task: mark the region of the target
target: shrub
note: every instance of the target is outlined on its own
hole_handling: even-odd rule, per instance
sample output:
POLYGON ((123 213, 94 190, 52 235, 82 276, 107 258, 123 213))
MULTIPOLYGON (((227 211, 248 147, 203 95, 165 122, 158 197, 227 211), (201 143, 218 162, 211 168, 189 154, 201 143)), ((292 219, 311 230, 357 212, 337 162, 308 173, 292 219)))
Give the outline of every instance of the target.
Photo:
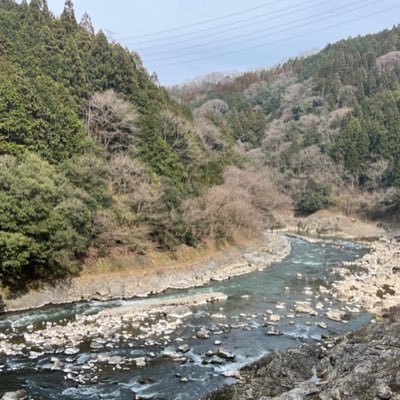
POLYGON ((318 184, 313 181, 310 181, 307 186, 305 192, 298 202, 298 207, 300 211, 307 213, 313 213, 322 209, 326 208, 332 203, 331 192, 330 187, 318 184))

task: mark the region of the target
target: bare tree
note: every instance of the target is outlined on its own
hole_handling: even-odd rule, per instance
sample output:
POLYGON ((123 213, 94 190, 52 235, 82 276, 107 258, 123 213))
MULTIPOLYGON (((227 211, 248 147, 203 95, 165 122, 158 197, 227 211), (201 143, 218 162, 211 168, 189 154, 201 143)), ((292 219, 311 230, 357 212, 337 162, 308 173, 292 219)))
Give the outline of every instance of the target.
POLYGON ((139 130, 137 122, 138 118, 138 114, 134 105, 118 96, 113 90, 109 90, 103 93, 95 93, 92 97, 89 102, 87 114, 87 130, 90 136, 94 138, 99 143, 109 152, 122 151, 126 150, 136 143, 139 134, 139 130))
POLYGON ((150 174, 140 162, 125 155, 118 155, 112 158, 111 163, 114 190, 118 193, 126 196, 128 202, 136 214, 149 213, 154 206, 154 204, 159 198, 159 192, 153 186, 150 174))
POLYGON ((163 139, 168 143, 172 150, 182 158, 193 161, 200 158, 200 150, 194 134, 195 127, 181 117, 170 111, 165 110, 160 113, 159 118, 161 125, 163 139))
POLYGON ((400 51, 393 51, 381 56, 376 59, 376 65, 380 73, 386 70, 391 70, 399 66, 400 64, 400 51))
POLYGON ((238 232, 245 232, 253 234, 266 228, 275 226, 277 219, 274 212, 290 207, 291 203, 288 197, 279 192, 268 171, 254 171, 244 170, 234 167, 229 167, 224 175, 224 184, 210 188, 205 195, 197 199, 190 199, 185 204, 184 210, 185 218, 190 222, 196 237, 200 239, 208 237, 215 238, 224 238, 233 239, 238 232))
POLYGON ((226 149, 227 145, 226 141, 223 136, 221 130, 205 118, 196 118, 195 122, 198 135, 202 142, 204 147, 209 150, 216 152, 220 152, 226 149))
POLYGON ((213 99, 208 101, 194 111, 195 115, 201 116, 205 116, 209 114, 224 114, 229 111, 229 105, 225 102, 223 100, 217 99, 213 99))

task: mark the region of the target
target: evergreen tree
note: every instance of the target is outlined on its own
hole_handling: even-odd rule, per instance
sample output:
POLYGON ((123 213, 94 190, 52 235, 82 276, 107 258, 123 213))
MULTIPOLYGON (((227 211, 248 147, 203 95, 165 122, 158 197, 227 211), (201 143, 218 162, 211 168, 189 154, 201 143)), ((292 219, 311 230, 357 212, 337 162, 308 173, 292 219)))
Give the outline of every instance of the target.
POLYGON ((77 26, 77 21, 76 21, 74 8, 72 0, 65 0, 64 10, 63 11, 60 18, 63 23, 64 26, 68 32, 72 32, 77 26))

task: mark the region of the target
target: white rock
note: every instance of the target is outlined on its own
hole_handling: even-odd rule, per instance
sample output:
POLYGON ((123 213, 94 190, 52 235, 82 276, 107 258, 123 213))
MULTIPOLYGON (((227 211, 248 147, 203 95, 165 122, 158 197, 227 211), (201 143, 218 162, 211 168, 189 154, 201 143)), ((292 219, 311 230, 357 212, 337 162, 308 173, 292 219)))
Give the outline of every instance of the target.
POLYGON ((317 311, 312 308, 311 305, 305 302, 297 302, 295 303, 295 307, 294 309, 296 313, 303 313, 316 316, 317 315, 318 315, 317 311))
POLYGON ((276 322, 280 321, 281 317, 280 316, 276 314, 272 314, 271 316, 270 314, 270 321, 272 322, 276 322))
POLYGON ((235 370, 236 371, 223 371, 221 375, 225 377, 235 378, 236 379, 241 380, 241 376, 239 371, 235 370))
POLYGON ((206 329, 202 328, 196 333, 196 337, 200 339, 205 339, 209 338, 209 333, 206 329))
POLYGON ((68 355, 74 355, 80 352, 79 348, 74 347, 70 347, 65 349, 64 353, 68 355))
POLYGON ((139 358, 135 358, 134 361, 137 367, 141 368, 146 366, 146 361, 145 357, 137 357, 139 358))
POLYGON ((327 310, 326 316, 327 314, 327 318, 336 321, 342 321, 345 316, 346 316, 346 312, 342 310, 338 309, 332 309, 328 311, 327 310))

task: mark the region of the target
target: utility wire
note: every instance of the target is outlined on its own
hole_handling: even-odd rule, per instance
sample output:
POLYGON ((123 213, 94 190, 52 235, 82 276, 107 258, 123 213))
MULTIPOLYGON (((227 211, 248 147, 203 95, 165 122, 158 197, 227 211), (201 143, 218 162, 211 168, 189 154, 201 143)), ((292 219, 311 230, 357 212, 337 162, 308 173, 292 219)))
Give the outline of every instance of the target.
MULTIPOLYGON (((183 56, 200 53, 222 48, 243 42, 264 38, 266 33, 271 29, 281 27, 283 24, 277 24, 268 27, 268 29, 263 29, 252 32, 248 34, 240 34, 217 40, 210 42, 202 43, 196 46, 188 46, 179 48, 163 50, 146 54, 141 51, 140 54, 149 61, 147 57, 156 56, 174 51, 193 50, 194 47, 203 47, 220 42, 230 41, 235 38, 240 38, 240 39, 224 45, 209 48, 189 53, 184 53, 183 56), (254 36, 252 35, 263 32, 263 35, 254 36), (249 34, 253 36, 248 37, 249 34)), ((319 14, 314 15, 289 22, 286 26, 291 24, 312 19, 317 19, 317 21, 312 21, 306 24, 296 25, 292 27, 273 31, 270 34, 280 33, 299 27, 310 25, 312 23, 317 22, 352 12, 377 3, 377 0, 360 0, 352 4, 343 6, 336 9, 332 9, 319 14), (355 6, 363 3, 367 3, 360 7, 349 8, 349 6, 355 6), (331 13, 345 9, 345 11, 334 14, 331 13), (329 17, 318 20, 321 17, 327 15, 329 17)), ((161 61, 167 59, 176 58, 176 56, 172 56, 168 57, 161 57, 161 61)), ((155 60, 149 60, 152 61, 158 61, 157 57, 155 60)))
POLYGON ((309 31, 300 33, 296 35, 286 37, 278 40, 267 42, 242 49, 222 53, 205 57, 197 58, 189 60, 183 61, 178 61, 173 63, 163 64, 153 66, 153 70, 161 68, 184 64, 189 64, 194 62, 212 59, 218 57, 245 52, 254 49, 264 47, 294 39, 314 33, 325 31, 328 29, 334 28, 354 22, 358 22, 362 19, 370 17, 391 11, 400 8, 400 5, 380 10, 358 17, 347 20, 337 24, 333 24, 325 27, 309 31))
POLYGON ((231 18, 231 17, 243 14, 257 10, 276 4, 276 0, 271 1, 259 6, 246 9, 233 13, 210 19, 199 21, 199 22, 181 26, 169 29, 159 31, 143 34, 122 38, 119 40, 127 40, 139 38, 159 35, 160 34, 172 32, 189 28, 206 24, 213 22, 231 18))
MULTIPOLYGON (((199 33, 207 32, 207 35, 198 35, 201 37, 208 36, 206 37, 212 36, 218 33, 223 33, 227 32, 243 27, 251 26, 256 23, 261 23, 259 22, 254 22, 256 19, 277 14, 283 11, 283 12, 294 9, 307 4, 311 3, 315 3, 316 0, 307 0, 300 3, 287 7, 276 10, 273 10, 263 14, 256 16, 239 20, 224 24, 214 27, 205 28, 200 30, 163 37, 156 39, 147 40, 135 42, 128 42, 125 44, 130 45, 139 46, 144 44, 151 43, 164 42, 173 39, 178 42, 180 37, 181 39, 183 34, 185 37, 195 35, 199 33), (236 26, 234 25, 243 22, 248 22, 251 21, 251 23, 244 26, 236 26), (228 26, 232 28, 219 32, 221 28, 228 27, 228 26)), ((331 1, 326 0, 321 2, 310 6, 307 8, 300 8, 290 13, 284 13, 276 17, 284 16, 303 11, 303 10, 314 7, 314 6, 326 3, 331 1)))

